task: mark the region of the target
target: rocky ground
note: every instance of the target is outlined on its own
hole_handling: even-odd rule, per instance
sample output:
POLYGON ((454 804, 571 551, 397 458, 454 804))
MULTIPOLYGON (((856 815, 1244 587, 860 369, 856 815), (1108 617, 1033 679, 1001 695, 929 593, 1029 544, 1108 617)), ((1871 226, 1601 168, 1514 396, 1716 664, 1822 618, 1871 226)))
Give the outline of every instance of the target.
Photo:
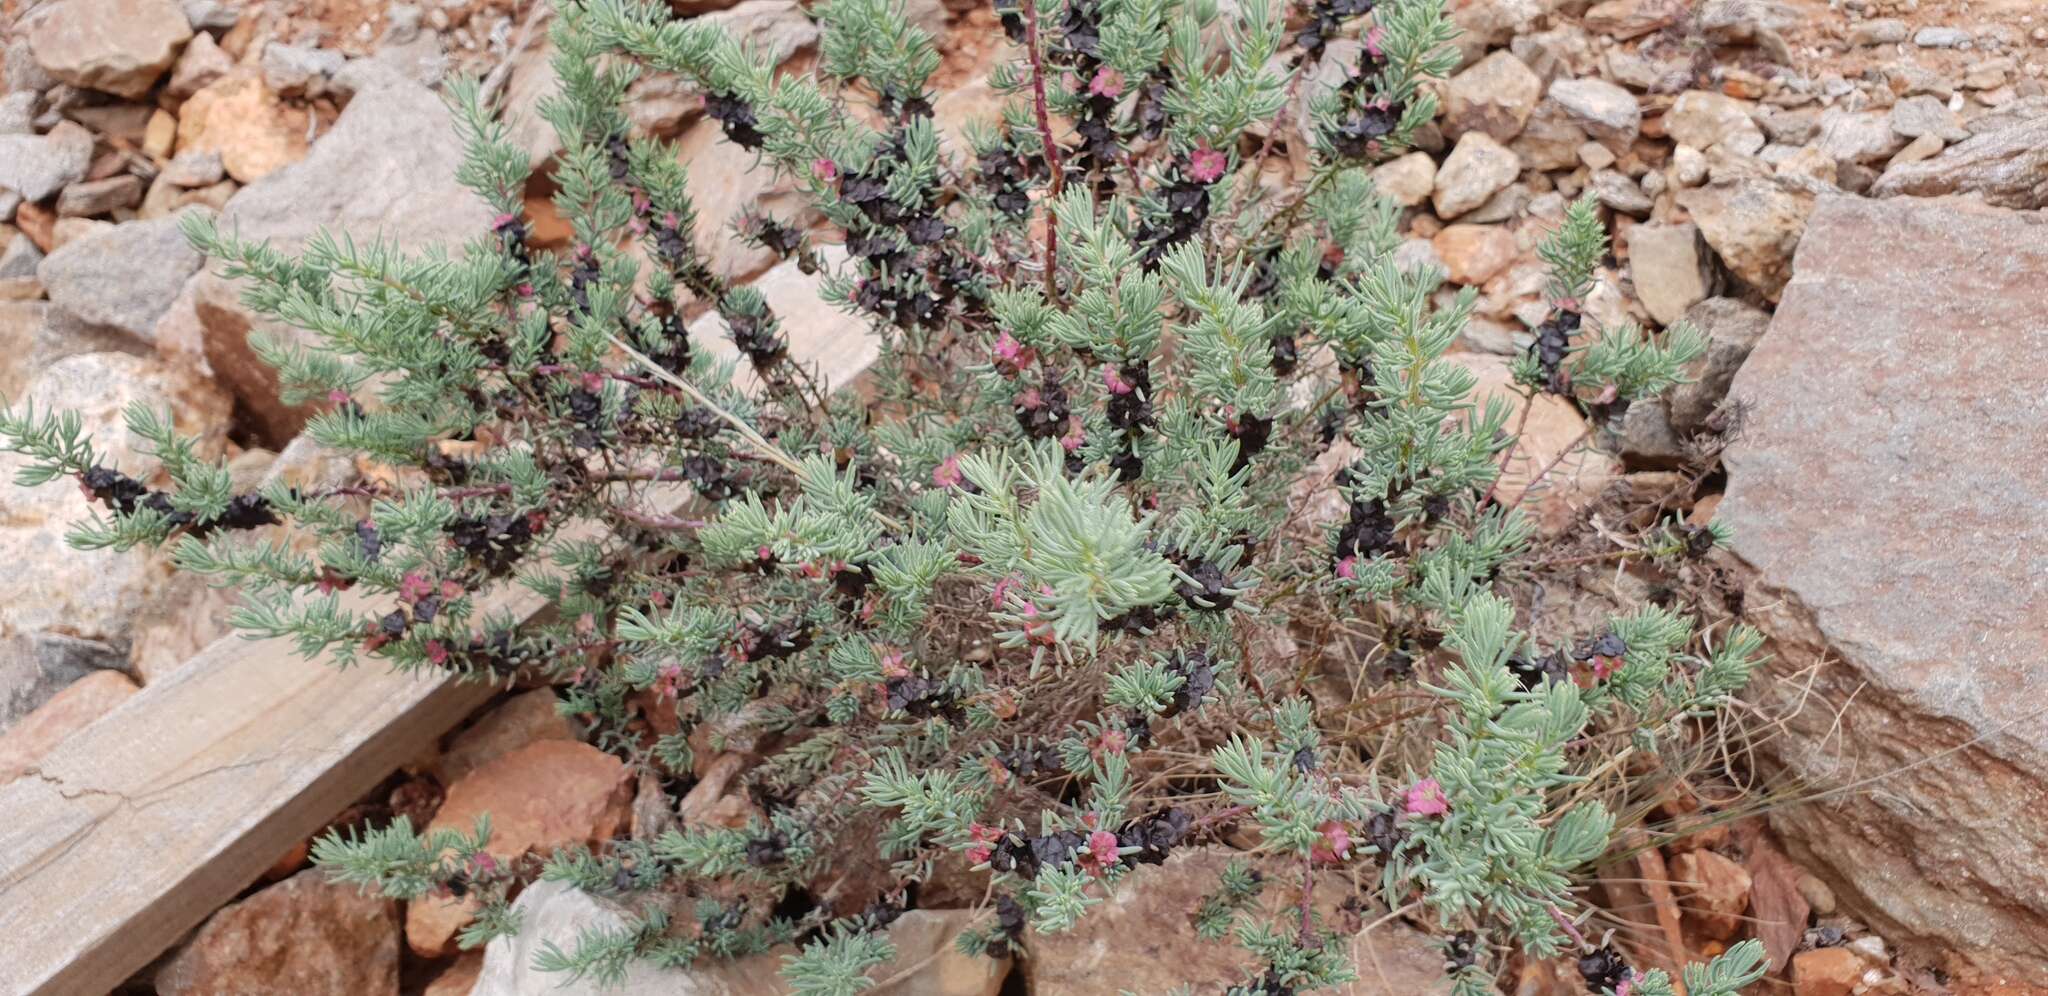
MULTIPOLYGON (((1553 524, 1599 511, 1614 494, 1704 483, 1691 514, 1732 519, 1749 612, 1772 631, 1780 672, 1765 697, 1784 720, 1768 751, 1800 786, 1864 788, 1679 840, 1614 878, 1609 899, 1637 900, 1642 935, 1707 952, 1768 922, 1772 957, 1797 995, 2048 992, 2048 828, 2012 816, 2048 794, 2035 692, 2046 647, 2048 413, 2028 366, 2047 343, 2048 11, 2035 0, 1460 0, 1462 60, 1420 149, 1377 169, 1379 188, 1404 204, 1405 259, 1439 266, 1479 298, 1461 358, 1495 386, 1545 313, 1536 244, 1574 196, 1591 189, 1610 213, 1616 251, 1586 305, 1602 322, 1696 323, 1713 339, 1697 383, 1631 413, 1607 456, 1583 455, 1543 508, 1553 524), (1726 474, 1684 475, 1726 449, 1726 474)), ((167 406, 246 482, 336 480, 367 471, 295 437, 304 413, 283 404, 246 339, 258 322, 176 233, 178 214, 216 211, 241 232, 295 247, 322 225, 419 246, 469 237, 488 221, 451 179, 458 153, 433 87, 450 71, 483 74, 523 122, 515 132, 541 168, 557 149, 531 108, 553 88, 543 20, 527 0, 276 0, 8 0, 0 113, 0 394, 78 410, 117 462, 136 464, 118 414, 131 401, 167 406)), ((27 772, 46 751, 222 635, 229 596, 176 581, 159 557, 69 553, 61 537, 86 509, 63 489, 7 490, 0 515, 0 780, 27 772)), ((154 992, 519 993, 536 991, 526 951, 614 914, 583 895, 547 886, 526 892, 527 932, 480 953, 457 953, 460 903, 370 900, 306 872, 303 844, 130 987, 154 992)), ((676 815, 553 711, 553 693, 538 689, 497 702, 334 822, 458 825, 492 811, 500 856, 686 821, 746 818, 716 759, 676 815)), ((1070 938, 1031 949, 1018 974, 1032 993, 1086 993, 1215 954, 1100 942, 1180 910, 1210 853, 1144 872, 1163 881, 1070 938)), ((677 141, 700 206, 753 205, 788 220, 801 210, 790 190, 722 141, 689 88, 656 75, 635 84, 635 125, 677 141)), ((995 111, 985 69, 1001 50, 988 10, 913 0, 915 18, 948 39, 937 108, 944 125, 995 111)), ((914 912, 895 927, 911 992, 1003 992, 1008 968, 944 955, 959 911, 914 912)), ((794 0, 692 2, 799 70, 813 57, 818 32, 794 0)), ((698 239, 718 270, 759 281, 791 322, 817 307, 809 278, 707 224, 698 239)), ((1437 960, 1417 933, 1375 933, 1358 993, 1427 993, 1437 960)), ((723 975, 636 975, 627 992, 766 993, 758 966, 723 975)), ((1540 467, 1584 429, 1564 405, 1533 417, 1526 461, 1540 467)), ((529 193, 540 241, 565 238, 543 177, 529 193)), ((1579 991, 1545 966, 1529 966, 1517 996, 1579 991)), ((1672 800, 1674 819, 1712 811, 1710 801, 1672 800)))

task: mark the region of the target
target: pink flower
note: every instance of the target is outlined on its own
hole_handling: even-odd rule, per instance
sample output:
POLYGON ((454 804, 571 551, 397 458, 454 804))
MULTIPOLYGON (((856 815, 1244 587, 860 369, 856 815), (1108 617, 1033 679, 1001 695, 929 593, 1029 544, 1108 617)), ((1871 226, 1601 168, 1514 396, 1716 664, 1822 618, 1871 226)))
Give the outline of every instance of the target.
POLYGON ((472 857, 472 864, 476 874, 481 875, 488 875, 495 874, 498 869, 498 864, 494 856, 487 852, 479 852, 472 857))
POLYGON ((345 405, 351 402, 351 396, 344 390, 337 388, 330 390, 327 396, 328 400, 337 405, 345 405))
POLYGON ((1098 740, 1098 749, 1105 755, 1114 754, 1119 755, 1124 753, 1127 747, 1127 736, 1122 730, 1112 729, 1104 732, 1098 740))
POLYGON ((433 592, 435 585, 417 572, 409 572, 402 577, 399 587, 400 600, 411 603, 433 592))
POLYGON ((1101 66, 1089 84, 1088 91, 1091 95, 1114 99, 1120 96, 1123 91, 1125 82, 1121 73, 1108 66, 1101 66))
POLYGON ((1615 990, 1615 996, 1630 996, 1633 990, 1633 976, 1622 980, 1615 990))
POLYGON ((1195 180, 1202 183, 1212 183, 1221 178, 1229 163, 1226 155, 1220 151, 1203 146, 1198 148, 1191 154, 1189 174, 1195 180))
POLYGON ((1081 863, 1090 867, 1095 874, 1101 875, 1120 861, 1117 837, 1109 831, 1097 829, 1090 833, 1086 839, 1086 850, 1081 863))
POLYGON ((1071 452, 1077 451, 1085 442, 1085 432, 1081 422, 1075 420, 1070 431, 1061 438, 1061 444, 1066 451, 1071 452))
POLYGON ((443 580, 440 585, 439 592, 443 601, 452 601, 461 597, 466 593, 463 588, 458 582, 451 580, 443 580))
POLYGON ((958 454, 953 454, 946 457, 933 471, 931 477, 933 484, 938 487, 947 488, 959 486, 964 480, 964 475, 958 465, 958 454))
POLYGON ((494 231, 503 229, 517 222, 518 218, 514 213, 502 213, 495 217, 492 224, 492 228, 494 231))
POLYGON ((1351 855, 1352 840, 1345 825, 1341 822, 1333 820, 1324 822, 1318 829, 1322 839, 1311 849, 1311 861, 1320 864, 1334 864, 1349 859, 1351 855))
POLYGON ((1035 410, 1043 406, 1043 401, 1038 387, 1032 386, 1020 393, 1016 402, 1019 407, 1026 410, 1035 410))
POLYGON ((1106 365, 1102 371, 1102 376, 1105 386, 1112 394, 1123 395, 1131 393, 1135 388, 1121 377, 1119 371, 1113 367, 1106 365))
POLYGON ((1357 576, 1355 568, 1356 556, 1346 556, 1337 563, 1336 572, 1339 577, 1348 580, 1356 580, 1357 576))
POLYGON ((812 171, 814 176, 821 181, 830 182, 838 177, 839 172, 836 162, 829 158, 816 158, 812 164, 812 171))
POLYGON ((449 653, 444 644, 438 640, 429 640, 425 646, 426 655, 431 662, 436 665, 441 665, 446 663, 449 657, 449 653))
POLYGON ((964 853, 971 864, 977 865, 985 863, 991 859, 993 851, 993 844, 1001 840, 1004 832, 999 828, 972 822, 969 829, 970 837, 974 842, 964 853))
POLYGON ((1363 39, 1368 52, 1374 60, 1383 58, 1382 42, 1384 38, 1385 32, 1383 27, 1376 25, 1370 28, 1363 39))
POLYGON ((516 292, 523 298, 531 298, 535 292, 534 286, 530 283, 523 282, 516 287, 516 292))
POLYGON ((1417 782, 1407 790, 1405 798, 1405 810, 1408 815, 1423 816, 1441 815, 1449 810, 1449 803, 1439 782, 1432 778, 1426 778, 1417 782))
POLYGON ((1024 347, 1005 330, 999 336, 994 347, 994 354, 997 359, 1009 362, 1017 362, 1024 352, 1024 347))

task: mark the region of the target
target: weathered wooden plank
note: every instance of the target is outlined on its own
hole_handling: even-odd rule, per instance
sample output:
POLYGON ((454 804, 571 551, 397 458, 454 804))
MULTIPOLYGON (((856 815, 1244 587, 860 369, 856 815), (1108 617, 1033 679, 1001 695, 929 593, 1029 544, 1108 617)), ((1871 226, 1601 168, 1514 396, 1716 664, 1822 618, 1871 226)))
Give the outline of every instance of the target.
MULTIPOLYGON (((250 883, 276 859, 489 698, 489 687, 359 668, 344 671, 305 662, 283 641, 250 642, 229 637, 59 745, 31 774, 0 788, 0 993, 99 996, 130 977, 250 883)), ((877 355, 873 338, 815 298, 815 283, 786 262, 757 282, 791 336, 791 350, 836 386, 856 378, 877 355)), ((491 602, 523 618, 541 607, 539 598, 513 587, 491 602)), ((699 339, 721 353, 730 345, 699 339)))

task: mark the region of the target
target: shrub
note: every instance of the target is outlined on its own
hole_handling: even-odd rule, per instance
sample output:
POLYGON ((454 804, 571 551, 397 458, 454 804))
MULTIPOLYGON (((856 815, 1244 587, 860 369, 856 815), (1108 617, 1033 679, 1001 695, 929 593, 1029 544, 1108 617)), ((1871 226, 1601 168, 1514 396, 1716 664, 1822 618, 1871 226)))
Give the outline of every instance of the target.
MULTIPOLYGON (((321 237, 293 257, 193 222, 190 238, 246 284, 249 305, 307 334, 257 343, 293 402, 316 402, 310 437, 390 468, 389 483, 243 494, 151 410, 128 413, 160 464, 161 489, 99 462, 74 417, 24 408, 0 420, 0 439, 32 459, 22 483, 75 478, 102 510, 70 537, 82 549, 166 546, 178 567, 242 591, 233 622, 249 637, 291 639, 307 657, 555 684, 603 748, 672 785, 688 783, 700 753, 744 745, 762 759, 744 778, 759 813, 742 829, 698 825, 553 855, 538 874, 629 902, 633 926, 543 953, 546 967, 615 978, 633 957, 677 965, 801 941, 784 974, 800 993, 856 993, 891 950, 882 930, 926 883, 968 864, 994 901, 962 945, 991 955, 1075 925, 1135 868, 1227 831, 1248 850, 1201 912, 1201 932, 1232 935, 1258 962, 1244 979, 1187 981, 1249 995, 1303 992, 1351 978, 1342 931, 1309 910, 1267 923, 1249 902, 1267 880, 1354 862, 1377 868, 1377 900, 1439 926, 1459 993, 1487 992, 1507 952, 1579 956, 1596 989, 1668 994, 1663 972, 1635 973, 1584 937, 1573 875, 1608 851, 1618 817, 1584 787, 1593 772, 1687 739, 1748 678, 1761 640, 1741 627, 1710 641, 1677 613, 1650 605, 1547 648, 1516 627, 1536 531, 1495 486, 1516 445, 1512 402, 1475 403, 1475 374, 1446 358, 1475 300, 1470 290, 1435 308, 1442 275, 1396 262, 1398 208, 1373 194, 1366 169, 1400 152, 1435 112, 1422 81, 1454 66, 1441 0, 1317 3, 1294 20, 1264 0, 1225 20, 1207 0, 1059 0, 998 11, 1020 57, 992 75, 1010 103, 949 153, 932 122, 933 44, 887 0, 825 0, 816 75, 781 76, 746 46, 643 0, 564 0, 554 29, 561 93, 541 108, 562 139, 555 204, 575 230, 566 250, 536 248, 522 207, 528 166, 472 83, 450 88, 469 150, 460 178, 500 214, 461 254, 408 258, 385 246, 321 237), (632 133, 619 102, 649 70, 689 80, 726 136, 807 194, 823 225, 747 213, 737 230, 810 273, 847 318, 840 330, 784 329, 760 293, 718 275, 692 247, 700 210, 672 150, 632 133), (1341 703, 1312 695, 1321 679, 1267 649, 1292 620, 1320 613, 1363 635, 1348 686, 1419 687, 1425 707, 1377 723, 1393 748, 1376 757, 1341 703), (823 384, 788 346, 792 334, 875 336, 880 354, 860 385, 823 384), (807 891, 823 872, 880 849, 886 880, 825 903, 807 891), (550 610, 524 619, 483 611, 485 597, 514 584, 541 596, 550 610), (1303 81, 1343 36, 1361 40, 1339 85, 1303 81), (1342 438, 1358 455, 1322 486, 1306 470, 1342 438), (1280 147, 1311 168, 1303 182, 1262 181, 1280 147), (689 332, 692 308, 715 312, 732 348, 689 332), (1299 506, 1334 489, 1340 520, 1311 526, 1299 506)), ((1596 327, 1581 306, 1607 244, 1595 204, 1579 201, 1545 243, 1552 310, 1514 372, 1526 391, 1570 398, 1598 425, 1676 382, 1703 345, 1694 331, 1596 327)), ((403 822, 319 843, 321 866, 402 899, 452 887, 484 899, 465 946, 517 928, 507 891, 533 874, 482 852, 489 825, 424 838, 403 822)), ((1762 973, 1753 942, 1688 973, 1691 993, 1729 993, 1762 973)), ((1647 555, 1696 559, 1726 537, 1672 522, 1647 555)))

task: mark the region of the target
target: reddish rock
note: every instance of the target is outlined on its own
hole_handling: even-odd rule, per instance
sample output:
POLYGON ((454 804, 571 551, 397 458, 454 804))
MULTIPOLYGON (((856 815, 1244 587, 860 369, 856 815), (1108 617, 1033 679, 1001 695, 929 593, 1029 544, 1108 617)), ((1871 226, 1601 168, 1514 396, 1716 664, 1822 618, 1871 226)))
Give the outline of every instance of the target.
MULTIPOLYGON (((1546 533, 1561 532, 1581 508, 1595 499, 1619 471, 1615 460, 1587 445, 1586 423, 1575 405, 1551 394, 1537 394, 1521 436, 1494 496, 1502 504, 1515 504, 1537 474, 1549 467, 1536 493, 1521 506, 1546 533), (1575 442, 1577 447, 1560 459, 1575 442)), ((1506 356, 1456 352, 1444 358, 1473 372, 1478 379, 1473 402, 1482 406, 1493 398, 1502 398, 1519 408, 1522 398, 1512 379, 1506 356)))
POLYGON ((2037 978, 2048 957, 2048 821, 2020 816, 2048 792, 2048 746, 2041 737, 2040 705, 2048 696, 2048 502, 2048 402, 2034 357, 2048 323, 2048 218, 1965 202, 1828 197, 1815 210, 1781 306, 1729 389, 1751 412, 1727 459, 1729 485, 1717 517, 1734 528, 1733 553, 1758 571, 1744 605, 1771 636, 1774 676, 1751 685, 1785 716, 1767 748, 1796 782, 1834 787, 1869 780, 1881 790, 1836 793, 1823 802, 1774 809, 1771 820, 1794 858, 1826 879, 1843 906, 1896 944, 1947 953, 2015 978, 2037 978))
POLYGON ((1450 281, 1457 284, 1475 286, 1482 285, 1514 262, 1518 251, 1514 235, 1502 226, 1490 225, 1452 224, 1446 227, 1432 239, 1432 247, 1444 265, 1450 281))
POLYGON ((356 886, 332 882, 320 871, 306 871, 221 909, 156 973, 155 982, 160 996, 194 996, 237 993, 290 993, 294 996, 396 996, 400 980, 396 902, 361 891, 356 886))
MULTIPOLYGON (((1252 956, 1237 944, 1203 941, 1188 927, 1189 919, 1213 890, 1226 864, 1242 855, 1223 847, 1185 848, 1160 865, 1138 867, 1122 881, 1108 899, 1091 909, 1075 929, 1057 935, 1026 932, 1028 990, 1036 996, 1093 996, 1122 989, 1138 993, 1164 993, 1191 979, 1218 980, 1239 978, 1252 964, 1252 956)), ((1395 922, 1351 939, 1351 956, 1363 969, 1354 983, 1332 992, 1350 996, 1432 996, 1450 992, 1441 956, 1424 935, 1395 922)), ((1333 922, 1338 915, 1335 906, 1353 892, 1349 884, 1333 874, 1317 891, 1317 905, 1333 922)), ((1274 881, 1260 896, 1269 912, 1299 903, 1299 877, 1284 885, 1274 881)))
POLYGON ((1684 852, 1673 858, 1670 865, 1674 880, 1687 899, 1686 911, 1707 938, 1726 942, 1742 928, 1742 915, 1748 908, 1752 886, 1752 876, 1739 864, 1715 851, 1701 849, 1684 852))
POLYGON ((138 691, 134 682, 118 671, 102 670, 93 672, 66 687, 0 735, 0 784, 14 780, 36 764, 65 738, 111 711, 138 691))
POLYGON ((178 124, 176 154, 214 152, 220 155, 227 174, 240 183, 250 183, 301 159, 307 154, 305 119, 287 112, 276 95, 255 75, 227 75, 196 92, 183 106, 178 124))
POLYGON ((1856 952, 1845 947, 1833 947, 1806 951, 1795 956, 1792 961, 1792 975, 1795 996, 1851 996, 1867 969, 1864 959, 1856 952))
POLYGON ((443 784, 452 785, 480 766, 521 747, 542 740, 576 740, 576 733, 567 719, 555 711, 559 698, 551 688, 540 688, 508 699, 489 710, 471 726, 455 735, 444 751, 430 766, 430 770, 443 784))
MULTIPOLYGON (((541 739, 481 765, 452 786, 428 830, 448 828, 470 831, 479 815, 490 815, 491 835, 486 850, 506 866, 531 850, 546 854, 554 848, 575 843, 598 844, 613 837, 629 818, 629 784, 622 761, 584 743, 541 739)), ((454 935, 473 917, 474 897, 465 901, 428 897, 409 904, 405 932, 411 948, 423 957, 439 957, 453 950, 454 935)))

